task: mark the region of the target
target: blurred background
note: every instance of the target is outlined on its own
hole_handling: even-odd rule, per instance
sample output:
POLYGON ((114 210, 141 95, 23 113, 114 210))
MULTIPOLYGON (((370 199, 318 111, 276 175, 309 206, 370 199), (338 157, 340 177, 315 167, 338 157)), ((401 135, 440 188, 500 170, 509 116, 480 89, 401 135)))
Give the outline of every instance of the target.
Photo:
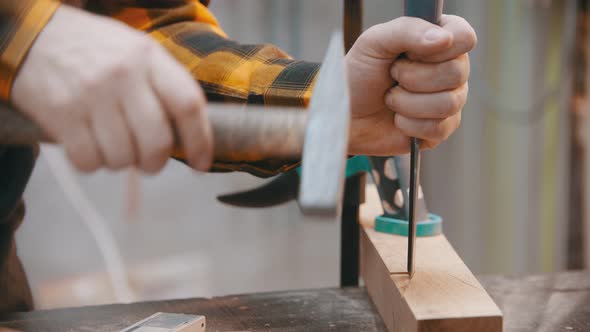
MULTIPOLYGON (((445 12, 463 16, 476 28, 480 46, 473 52, 469 102, 464 112, 462 128, 447 142, 434 151, 425 153, 423 164, 423 185, 429 210, 443 216, 445 233, 469 267, 477 274, 507 273, 512 274, 537 273, 588 267, 590 254, 586 254, 589 240, 590 177, 586 176, 590 135, 586 103, 587 53, 587 0, 446 0, 445 12)), ((29 276, 38 307, 45 308, 155 299, 194 297, 276 290, 339 286, 340 223, 302 218, 295 203, 267 210, 243 210, 220 205, 214 198, 218 194, 253 187, 263 181, 244 174, 215 175, 195 173, 171 160, 163 173, 154 177, 143 177, 131 171, 83 176, 71 171, 58 148, 44 147, 26 194, 29 215, 18 233, 19 250, 29 276)), ((320 62, 331 32, 342 25, 342 0, 212 0, 211 8, 230 37, 244 43, 276 43, 296 58, 320 62)), ((365 27, 401 16, 402 1, 364 0, 365 27)))

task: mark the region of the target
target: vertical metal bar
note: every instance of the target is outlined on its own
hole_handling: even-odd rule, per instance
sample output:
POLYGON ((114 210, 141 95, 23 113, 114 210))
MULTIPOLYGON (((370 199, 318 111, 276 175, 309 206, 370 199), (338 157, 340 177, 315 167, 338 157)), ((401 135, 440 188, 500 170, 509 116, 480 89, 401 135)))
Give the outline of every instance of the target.
POLYGON ((347 52, 350 49, 356 40, 360 35, 362 31, 363 9, 362 11, 363 0, 345 0, 344 5, 344 20, 343 25, 344 35, 344 44, 347 52))
POLYGON ((420 151, 419 149, 420 141, 414 138, 411 141, 411 157, 410 186, 409 215, 408 246, 407 270, 411 278, 414 274, 415 258, 415 248, 417 223, 416 216, 416 205, 418 201, 419 180, 420 170, 420 151))
POLYGON ((567 8, 573 11, 577 17, 575 30, 575 38, 572 38, 571 47, 575 51, 573 66, 568 68, 569 70, 576 69, 572 74, 571 81, 573 91, 571 92, 570 103, 572 118, 569 124, 570 128, 570 136, 569 143, 570 147, 569 162, 569 204, 564 208, 569 212, 567 234, 563 237, 565 241, 566 261, 565 269, 571 270, 584 268, 584 199, 585 183, 579 179, 584 179, 584 163, 585 155, 584 128, 583 123, 585 109, 581 101, 588 101, 588 66, 590 58, 590 46, 587 42, 589 33, 590 19, 589 4, 587 0, 574 0, 573 9, 567 8))
POLYGON ((349 177, 346 181, 341 221, 341 255, 340 262, 341 266, 340 281, 341 287, 349 287, 358 286, 359 282, 360 236, 359 215, 360 205, 364 202, 365 186, 365 173, 360 173, 349 177))
MULTIPOLYGON (((359 214, 360 205, 364 202, 365 182, 365 174, 362 173, 351 176, 346 180, 341 219, 341 234, 340 287, 347 287, 358 286, 359 282, 360 237, 359 214)), ((350 49, 362 31, 362 0, 344 0, 344 13, 343 26, 346 52, 350 49)))

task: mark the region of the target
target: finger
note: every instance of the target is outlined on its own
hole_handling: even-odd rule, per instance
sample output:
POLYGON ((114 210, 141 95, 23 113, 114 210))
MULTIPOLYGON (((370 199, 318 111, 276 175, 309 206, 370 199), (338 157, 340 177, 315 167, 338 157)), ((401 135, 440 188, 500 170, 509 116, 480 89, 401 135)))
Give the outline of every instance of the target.
POLYGON ((65 149, 67 157, 78 170, 86 173, 93 172, 104 165, 104 160, 98 147, 98 144, 95 139, 89 126, 82 125, 78 125, 72 127, 68 133, 60 140, 65 149))
POLYGON ((433 147, 445 140, 460 126, 461 120, 461 113, 458 113, 450 117, 443 119, 423 119, 409 118, 399 114, 395 114, 395 125, 406 136, 419 138, 429 142, 424 147, 433 147))
POLYGON ((467 83, 459 88, 451 91, 446 91, 435 93, 424 94, 412 93, 399 86, 391 89, 385 96, 385 103, 390 110, 409 118, 426 119, 443 119, 452 116, 461 111, 465 104, 467 99, 468 89, 467 83))
POLYGON ((169 116, 175 123, 182 146, 189 163, 193 168, 203 171, 209 170, 213 160, 213 147, 212 130, 205 110, 206 106, 206 99, 199 85, 186 69, 179 64, 166 51, 156 53, 151 69, 150 81, 169 116))
POLYGON ((420 60, 426 62, 441 62, 450 60, 470 51, 477 45, 477 36, 473 28, 464 18, 453 15, 443 15, 441 22, 441 27, 453 36, 453 41, 449 48, 440 51, 440 52, 428 54, 413 52, 408 52, 408 57, 415 60, 420 60))
POLYGON ((171 124, 154 92, 149 84, 146 72, 140 72, 137 78, 129 81, 124 91, 126 91, 123 97, 123 108, 135 141, 140 169, 148 173, 153 173, 159 171, 166 163, 172 152, 174 140, 171 124))
POLYGON ((456 89, 466 83, 469 77, 470 67, 469 58, 466 53, 457 58, 441 63, 430 63, 418 62, 407 59, 400 59, 395 62, 391 69, 391 77, 402 87, 406 90, 417 93, 426 93, 437 92, 456 89))
POLYGON ((136 160, 134 144, 125 117, 115 104, 106 109, 96 110, 91 113, 92 129, 100 150, 105 162, 106 166, 112 169, 119 169, 134 165, 136 160))
POLYGON ((453 35, 440 27, 419 18, 407 17, 400 17, 400 18, 381 24, 373 26, 360 36, 359 40, 353 47, 352 52, 361 52, 378 59, 394 59, 404 53, 414 54, 420 57, 425 57, 434 55, 442 52, 451 47, 453 40, 453 35))
POLYGON ((351 137, 348 150, 349 154, 354 155, 362 154, 374 156, 386 156, 406 154, 410 152, 410 138, 402 133, 395 125, 394 120, 394 114, 385 109, 364 118, 355 119, 356 124, 351 132, 351 137), (375 133, 381 133, 376 136, 375 133))

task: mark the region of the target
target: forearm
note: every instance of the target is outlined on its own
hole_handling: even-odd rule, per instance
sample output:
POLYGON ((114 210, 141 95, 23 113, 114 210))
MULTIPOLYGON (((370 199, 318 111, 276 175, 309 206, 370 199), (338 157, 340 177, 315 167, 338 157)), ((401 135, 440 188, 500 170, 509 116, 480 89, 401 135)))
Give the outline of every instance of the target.
POLYGON ((216 33, 208 24, 190 22, 172 25, 155 30, 150 34, 171 52, 199 81, 206 92, 210 101, 237 102, 255 104, 268 104, 294 106, 306 106, 309 100, 317 72, 319 68, 319 64, 294 60, 276 46, 264 44, 260 45, 248 45, 240 44, 216 33))
MULTIPOLYGON (((210 29, 209 25, 198 23, 182 23, 155 30, 151 34, 175 56, 198 80, 206 94, 209 101, 306 107, 310 99, 314 82, 319 68, 319 64, 293 60, 285 53, 273 45, 243 45, 230 40, 210 29)), ((262 177, 270 176, 290 170, 298 165, 298 160, 286 160, 273 159, 245 162, 238 161, 230 162, 216 160, 211 171, 243 171, 262 177)), ((180 153, 174 156, 182 160, 184 156, 180 153)))
POLYGON ((147 32, 169 50, 172 55, 183 64, 202 85, 211 101, 247 102, 257 104, 274 104, 300 106, 305 106, 309 100, 319 64, 293 60, 290 56, 275 46, 266 44, 260 45, 244 45, 229 39, 220 27, 216 19, 204 4, 209 1, 191 0, 160 2, 157 7, 142 6, 138 1, 115 2, 115 6, 108 1, 90 0, 87 7, 95 13, 109 16, 122 21, 132 27, 147 32))

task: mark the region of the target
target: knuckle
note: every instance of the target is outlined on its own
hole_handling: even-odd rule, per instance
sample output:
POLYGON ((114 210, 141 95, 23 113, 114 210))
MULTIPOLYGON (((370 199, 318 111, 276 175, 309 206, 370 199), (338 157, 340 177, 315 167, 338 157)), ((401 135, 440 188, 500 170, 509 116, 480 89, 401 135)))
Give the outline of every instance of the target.
POLYGON ((173 146, 173 141, 171 137, 171 135, 163 135, 157 140, 156 141, 154 145, 153 144, 152 155, 156 158, 160 158, 163 156, 165 157, 171 153, 173 146))
POLYGON ((160 157, 151 159, 151 160, 143 162, 141 166, 141 169, 148 174, 155 174, 159 172, 165 165, 167 160, 167 156, 162 156, 160 157))
POLYGON ((461 94, 454 91, 446 92, 444 98, 444 102, 440 103, 442 107, 441 111, 441 115, 446 118, 452 116, 458 112, 462 108, 461 94))
POLYGON ((422 146, 421 144, 421 148, 425 150, 431 150, 436 148, 441 142, 427 140, 425 141, 424 142, 422 146))
POLYGON ((144 164, 140 165, 140 169, 145 173, 149 175, 153 175, 157 173, 159 170, 156 164, 154 163, 142 163, 144 164))
POLYGON ((429 125, 428 131, 428 135, 430 139, 436 141, 440 141, 438 142, 445 140, 450 134, 446 129, 446 128, 443 121, 432 121, 429 125))
POLYGON ((156 135, 151 143, 146 148, 146 152, 144 158, 145 161, 151 164, 153 163, 157 164, 163 159, 165 159, 171 154, 173 146, 173 142, 172 135, 166 134, 166 131, 160 131, 159 130, 160 134, 156 135))
POLYGON ((77 164, 77 165, 74 163, 76 169, 81 172, 86 174, 95 172, 96 171, 99 169, 99 166, 94 164, 77 164))
POLYGON ((123 58, 131 60, 135 63, 139 61, 147 59, 154 55, 154 52, 157 48, 158 44, 148 36, 141 35, 137 35, 130 44, 128 48, 126 53, 124 54, 123 58))
POLYGON ((202 110, 204 104, 202 99, 197 90, 193 92, 189 93, 179 99, 177 107, 174 111, 178 117, 183 118, 192 117, 200 114, 202 110))
POLYGON ((461 89, 462 97, 462 102, 463 102, 462 106, 464 106, 467 101, 469 94, 469 83, 467 82, 465 82, 461 89))
POLYGON ((401 107, 400 96, 401 98, 401 92, 399 87, 396 87, 389 90, 385 97, 385 101, 386 105, 388 105, 390 110, 396 112, 394 111, 399 111, 401 107))
POLYGON ((115 170, 119 170, 127 167, 132 165, 133 163, 133 159, 129 156, 116 156, 107 159, 107 166, 111 169, 115 170))
POLYGON ((108 68, 105 72, 105 76, 110 80, 112 79, 117 80, 126 79, 130 75, 132 70, 132 66, 130 62, 125 58, 121 58, 111 63, 108 68))
POLYGON ((385 23, 382 23, 371 26, 365 32, 361 34, 359 38, 361 41, 368 40, 373 40, 380 35, 385 28, 386 28, 385 23))
POLYGON ((374 48, 374 40, 379 40, 379 37, 383 28, 382 27, 383 24, 376 24, 378 25, 371 26, 360 35, 357 40, 353 45, 351 51, 355 52, 359 52, 362 54, 367 51, 367 48, 374 48))
POLYGON ((464 61, 461 59, 456 59, 446 64, 444 71, 445 71, 449 86, 452 87, 459 87, 467 81, 468 77, 467 69, 466 69, 464 61))
POLYGON ((455 122, 454 130, 452 131, 454 131, 460 128, 462 120, 462 118, 461 114, 459 114, 455 122))
POLYGON ((449 101, 450 111, 453 115, 457 113, 461 109, 463 104, 462 99, 463 101, 463 95, 460 90, 456 92, 453 92, 449 93, 449 101))
POLYGON ((66 89, 59 89, 61 90, 57 93, 48 94, 48 97, 46 103, 48 109, 54 110, 58 110, 62 111, 70 108, 70 105, 73 103, 74 99, 73 95, 70 90, 66 89))
POLYGON ((456 44, 457 43, 463 46, 463 50, 464 52, 468 52, 472 50, 477 44, 477 36, 473 28, 466 23, 466 24, 468 28, 462 30, 457 32, 455 36, 456 40, 456 44))
POLYGON ((415 73, 416 71, 412 67, 411 63, 404 63, 396 70, 398 70, 397 74, 399 78, 398 81, 400 85, 410 90, 418 90, 421 83, 419 79, 415 73))
POLYGON ((137 42, 136 49, 143 54, 149 54, 153 52, 157 49, 157 43, 152 40, 152 39, 146 36, 140 36, 137 40, 137 42))
POLYGON ((470 46, 470 50, 476 47, 478 40, 477 35, 475 31, 469 24, 470 23, 465 23, 468 24, 469 28, 465 33, 466 44, 470 46))
POLYGON ((95 171, 101 166, 96 156, 92 156, 89 152, 83 152, 84 150, 88 151, 90 149, 79 149, 71 145, 66 148, 66 153, 69 159, 76 169, 84 173, 90 173, 95 171))
POLYGON ((403 116, 399 114, 396 113, 394 117, 394 123, 396 128, 397 128, 403 133, 407 135, 408 135, 412 134, 408 131, 407 119, 403 116))
POLYGON ((79 79, 80 81, 80 88, 84 91, 94 91, 98 89, 105 80, 104 75, 100 74, 100 71, 96 71, 92 71, 81 75, 79 79))
POLYGON ((108 82, 112 84, 113 80, 118 80, 125 79, 130 76, 133 71, 137 69, 138 63, 145 55, 134 54, 127 49, 119 53, 112 56, 104 66, 105 66, 100 76, 108 82))
POLYGON ((411 26, 415 24, 416 22, 416 18, 411 17, 407 16, 403 16, 393 20, 392 22, 399 26, 404 27, 411 26))

